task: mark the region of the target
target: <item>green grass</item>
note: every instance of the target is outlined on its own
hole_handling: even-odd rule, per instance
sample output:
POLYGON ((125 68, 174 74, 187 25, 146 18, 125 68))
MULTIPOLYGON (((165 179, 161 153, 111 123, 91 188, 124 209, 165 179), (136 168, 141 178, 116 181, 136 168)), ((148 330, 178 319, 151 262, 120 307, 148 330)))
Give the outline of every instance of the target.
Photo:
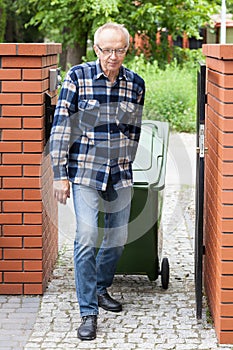
POLYGON ((159 69, 156 61, 152 63, 146 62, 143 57, 135 57, 133 61, 128 62, 127 66, 135 71, 144 78, 146 85, 146 94, 143 119, 169 121, 171 129, 180 132, 195 132, 196 124, 196 104, 197 96, 196 87, 197 67, 188 65, 181 67, 173 63, 174 64, 167 65, 165 70, 159 69))

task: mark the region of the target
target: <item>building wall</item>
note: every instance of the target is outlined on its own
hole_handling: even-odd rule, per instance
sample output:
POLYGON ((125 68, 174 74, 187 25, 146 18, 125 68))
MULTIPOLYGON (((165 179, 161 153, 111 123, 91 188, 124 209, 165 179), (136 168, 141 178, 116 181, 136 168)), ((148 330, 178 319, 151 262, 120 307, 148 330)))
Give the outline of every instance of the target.
POLYGON ((44 96, 47 91, 52 97, 53 103, 56 103, 56 91, 50 92, 49 91, 49 69, 57 67, 58 55, 61 51, 61 44, 10 44, 0 44, 0 140, 0 185, 1 189, 0 194, 0 294, 42 294, 46 287, 57 257, 58 236, 57 221, 57 204, 53 201, 52 188, 52 176, 49 157, 44 151, 46 146, 45 133, 45 114, 44 96))

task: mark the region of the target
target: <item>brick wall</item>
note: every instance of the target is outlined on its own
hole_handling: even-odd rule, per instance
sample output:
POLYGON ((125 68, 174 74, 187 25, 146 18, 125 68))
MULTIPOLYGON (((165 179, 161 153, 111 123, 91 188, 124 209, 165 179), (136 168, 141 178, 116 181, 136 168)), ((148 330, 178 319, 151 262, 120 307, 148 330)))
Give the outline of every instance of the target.
POLYGON ((204 274, 205 288, 214 322, 217 335, 220 343, 233 344, 233 45, 203 45, 203 51, 206 56, 207 72, 207 105, 206 128, 206 139, 208 150, 205 159, 205 243, 206 250, 204 268, 204 274))
MULTIPOLYGON (((45 154, 45 117, 44 94, 49 90, 49 69, 57 67, 58 54, 61 50, 61 44, 0 44, 0 156, 0 294, 42 294, 46 287, 57 256, 57 205, 53 202, 52 189, 52 177, 49 156, 45 154)), ((50 92, 54 104, 56 101, 56 91, 50 92)))

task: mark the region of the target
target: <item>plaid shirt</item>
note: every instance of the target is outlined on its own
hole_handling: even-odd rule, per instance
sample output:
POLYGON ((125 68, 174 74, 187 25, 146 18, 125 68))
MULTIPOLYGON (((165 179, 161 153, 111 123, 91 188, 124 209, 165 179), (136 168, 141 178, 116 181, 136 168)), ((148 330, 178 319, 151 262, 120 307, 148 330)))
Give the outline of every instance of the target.
POLYGON ((132 163, 135 157, 139 139, 142 114, 142 108, 144 103, 145 87, 143 79, 130 70, 122 66, 118 77, 115 83, 111 83, 102 71, 99 61, 81 64, 71 68, 66 75, 55 110, 50 140, 50 150, 55 180, 68 179, 72 182, 93 187, 98 190, 105 191, 110 173, 114 188, 132 186, 132 163))

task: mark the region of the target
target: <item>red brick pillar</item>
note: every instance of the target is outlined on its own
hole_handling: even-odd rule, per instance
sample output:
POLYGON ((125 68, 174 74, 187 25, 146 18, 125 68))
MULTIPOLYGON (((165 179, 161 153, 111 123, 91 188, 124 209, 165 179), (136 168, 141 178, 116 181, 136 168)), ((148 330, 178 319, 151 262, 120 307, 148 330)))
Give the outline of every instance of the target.
POLYGON ((204 278, 205 288, 217 335, 220 343, 233 344, 233 45, 203 45, 203 51, 206 56, 207 72, 207 105, 206 128, 206 139, 208 150, 205 159, 205 244, 206 250, 204 268, 204 278))
POLYGON ((52 197, 52 177, 49 156, 44 154, 45 144, 45 108, 44 104, 45 92, 49 92, 56 103, 56 91, 49 91, 49 70, 57 67, 58 55, 61 50, 61 44, 0 44, 0 141, 0 189, 0 294, 42 294, 46 287, 57 256, 58 237, 57 226, 57 206, 52 197))

